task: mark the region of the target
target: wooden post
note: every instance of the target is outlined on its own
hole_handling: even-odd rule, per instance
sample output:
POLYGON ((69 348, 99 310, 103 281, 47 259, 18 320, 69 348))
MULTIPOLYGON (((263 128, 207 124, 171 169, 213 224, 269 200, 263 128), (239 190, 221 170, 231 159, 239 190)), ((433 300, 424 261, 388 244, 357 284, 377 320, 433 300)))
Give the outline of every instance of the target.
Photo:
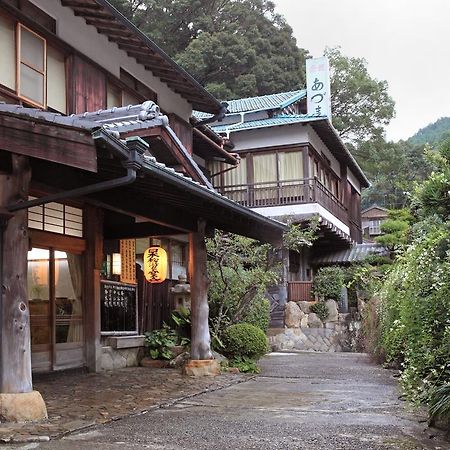
POLYGON ((103 258, 103 215, 100 209, 90 205, 86 205, 84 212, 85 235, 87 242, 87 249, 85 257, 85 278, 86 282, 85 297, 85 324, 86 346, 86 361, 89 371, 93 372, 97 372, 101 370, 101 353, 100 334, 101 330, 100 301, 100 276, 103 258))
MULTIPOLYGON (((2 304, 2 319, 0 333, 0 393, 27 393, 32 391, 29 309, 27 289, 27 254, 29 247, 27 219, 27 209, 15 213, 9 220, 4 230, 3 241, 3 269, 2 304)), ((9 205, 28 200, 29 185, 31 177, 31 172, 28 157, 12 154, 12 172, 7 174, 0 174, 0 207, 5 208, 9 205)))
POLYGON ((209 282, 207 275, 207 256, 205 238, 206 222, 199 219, 197 232, 190 233, 189 238, 189 266, 191 290, 191 312, 192 316, 191 339, 191 360, 208 360, 212 358, 210 346, 211 341, 210 336, 208 319, 209 313, 209 309, 207 297, 207 291, 209 282))

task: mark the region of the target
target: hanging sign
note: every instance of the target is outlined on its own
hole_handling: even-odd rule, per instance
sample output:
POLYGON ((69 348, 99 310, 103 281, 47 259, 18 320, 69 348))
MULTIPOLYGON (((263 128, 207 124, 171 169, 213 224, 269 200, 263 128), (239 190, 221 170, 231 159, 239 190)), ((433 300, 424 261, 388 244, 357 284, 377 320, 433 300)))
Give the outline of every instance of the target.
POLYGON ((167 274, 167 268, 168 264, 167 255, 166 251, 161 247, 150 247, 145 251, 143 259, 144 265, 144 275, 147 281, 151 283, 161 283, 166 280, 167 274))
POLYGON ((331 101, 329 63, 327 57, 306 59, 307 102, 307 112, 311 115, 321 117, 327 117, 331 120, 331 101))

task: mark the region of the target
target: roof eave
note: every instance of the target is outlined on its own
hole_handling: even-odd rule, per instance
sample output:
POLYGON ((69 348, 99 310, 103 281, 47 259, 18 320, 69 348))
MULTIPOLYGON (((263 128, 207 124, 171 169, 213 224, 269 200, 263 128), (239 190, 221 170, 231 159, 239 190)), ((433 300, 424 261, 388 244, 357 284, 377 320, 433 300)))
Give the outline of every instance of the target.
MULTIPOLYGON (((164 62, 166 66, 165 68, 173 70, 191 86, 193 91, 192 95, 178 92, 175 88, 170 85, 170 82, 163 82, 178 93, 190 103, 196 109, 214 114, 218 113, 221 107, 220 102, 211 94, 196 80, 163 51, 160 47, 141 31, 106 0, 93 0, 100 6, 110 14, 118 21, 122 24, 153 52, 157 54, 164 62)), ((75 8, 70 2, 66 5, 73 9, 75 8)), ((156 73, 155 76, 159 77, 156 73)))

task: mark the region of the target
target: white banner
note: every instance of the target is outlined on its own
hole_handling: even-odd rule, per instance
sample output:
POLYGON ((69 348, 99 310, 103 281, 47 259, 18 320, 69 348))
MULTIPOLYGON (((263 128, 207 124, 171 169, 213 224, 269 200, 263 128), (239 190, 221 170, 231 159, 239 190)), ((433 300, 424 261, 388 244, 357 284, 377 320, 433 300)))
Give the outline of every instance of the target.
POLYGON ((328 58, 324 56, 324 57, 308 59, 306 61, 307 102, 307 113, 316 116, 326 116, 331 120, 331 101, 330 82, 329 65, 328 58))

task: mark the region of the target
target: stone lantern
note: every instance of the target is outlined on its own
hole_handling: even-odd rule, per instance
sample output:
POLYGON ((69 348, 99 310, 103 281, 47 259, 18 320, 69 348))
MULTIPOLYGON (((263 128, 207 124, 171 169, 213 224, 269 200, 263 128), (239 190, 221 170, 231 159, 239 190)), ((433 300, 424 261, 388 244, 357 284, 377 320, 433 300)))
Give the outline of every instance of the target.
POLYGON ((174 298, 175 310, 180 310, 182 307, 186 309, 190 309, 191 305, 191 295, 190 284, 187 283, 187 279, 185 274, 178 275, 179 283, 174 286, 175 287, 170 288, 170 293, 174 294, 174 298))

